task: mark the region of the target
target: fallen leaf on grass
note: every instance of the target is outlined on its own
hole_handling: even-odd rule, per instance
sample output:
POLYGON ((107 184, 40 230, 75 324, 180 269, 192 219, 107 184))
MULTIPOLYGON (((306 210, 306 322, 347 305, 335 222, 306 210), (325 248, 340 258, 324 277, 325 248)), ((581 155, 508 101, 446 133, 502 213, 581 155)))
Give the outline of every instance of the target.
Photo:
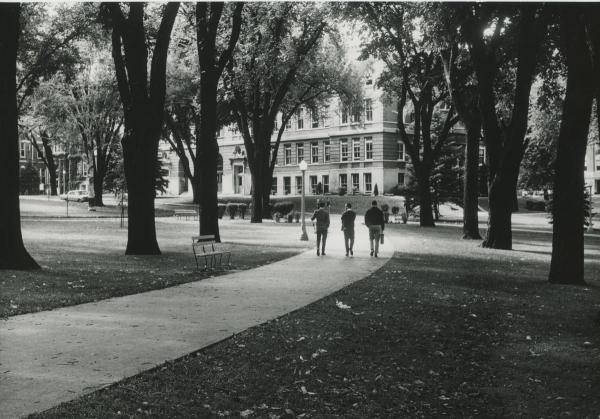
POLYGON ((352 307, 344 303, 343 302, 336 299, 336 306, 341 309, 346 310, 350 309, 352 307))
POLYGON ((253 414, 254 413, 253 410, 247 409, 245 410, 240 412, 240 416, 243 418, 245 418, 253 414))

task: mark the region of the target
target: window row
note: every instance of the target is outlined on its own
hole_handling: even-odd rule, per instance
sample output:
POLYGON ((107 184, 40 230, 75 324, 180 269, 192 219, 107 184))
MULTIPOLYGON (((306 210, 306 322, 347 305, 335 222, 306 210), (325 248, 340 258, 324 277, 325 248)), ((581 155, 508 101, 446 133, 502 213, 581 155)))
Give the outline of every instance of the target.
MULTIPOLYGON (((339 174, 338 183, 339 187, 351 192, 362 192, 369 193, 373 192, 372 173, 363 173, 363 187, 361 191, 360 177, 360 173, 352 173, 350 176, 350 189, 348 182, 348 174, 339 174)), ((330 182, 329 175, 322 175, 320 180, 318 175, 312 175, 308 177, 309 181, 309 193, 314 195, 317 194, 325 194, 330 193, 330 182)), ((292 194, 292 176, 283 176, 283 194, 288 195, 292 194)), ((302 176, 295 176, 294 179, 295 194, 299 195, 302 194, 302 176)), ((278 195, 278 178, 274 177, 272 180, 271 195, 278 195)))
MULTIPOLYGON (((320 111, 299 108, 292 117, 286 121, 286 130, 303 130, 309 128, 330 127, 329 107, 326 107, 320 111)), ((351 109, 349 106, 341 106, 340 125, 346 125, 360 122, 361 118, 366 122, 373 122, 373 106, 372 99, 364 99, 362 107, 354 105, 351 109)), ((234 135, 238 135, 239 131, 237 125, 231 125, 228 130, 234 135)), ((284 121, 275 120, 274 131, 279 130, 279 124, 284 121)), ((221 128, 217 133, 217 137, 224 137, 224 130, 221 128)))
MULTIPOLYGON (((295 159, 293 155, 293 145, 289 143, 283 145, 283 165, 293 165, 298 164, 304 160, 311 164, 327 163, 332 161, 332 145, 330 140, 326 140, 321 143, 317 141, 310 143, 308 151, 309 155, 305 152, 305 143, 297 143, 294 145, 295 149, 295 159), (319 157, 322 151, 323 157, 319 157)), ((339 162, 359 161, 362 160, 369 161, 373 160, 374 152, 372 137, 364 137, 364 150, 360 138, 344 139, 339 139, 339 162)), ((406 157, 404 144, 401 140, 396 142, 396 159, 400 161, 405 161, 406 157)))

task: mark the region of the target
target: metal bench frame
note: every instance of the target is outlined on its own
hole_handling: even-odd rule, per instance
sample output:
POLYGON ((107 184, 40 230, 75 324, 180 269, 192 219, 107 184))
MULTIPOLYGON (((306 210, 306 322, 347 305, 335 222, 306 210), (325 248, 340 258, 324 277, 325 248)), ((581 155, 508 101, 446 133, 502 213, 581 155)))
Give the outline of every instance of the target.
POLYGON ((229 270, 231 267, 231 252, 220 249, 220 243, 216 243, 214 235, 203 235, 201 236, 192 236, 192 247, 196 263, 196 268, 200 270, 199 259, 204 258, 204 270, 214 269, 223 267, 223 259, 227 259, 225 262, 229 270))

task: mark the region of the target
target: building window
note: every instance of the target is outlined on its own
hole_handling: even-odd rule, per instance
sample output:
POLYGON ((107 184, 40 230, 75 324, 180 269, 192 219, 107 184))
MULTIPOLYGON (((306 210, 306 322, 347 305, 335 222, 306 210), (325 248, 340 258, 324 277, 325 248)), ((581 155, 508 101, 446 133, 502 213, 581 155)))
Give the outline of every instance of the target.
POLYGON ((273 177, 272 180, 271 191, 271 195, 277 195, 277 184, 278 180, 277 177, 273 177))
POLYGON ((301 193, 302 195, 302 186, 303 188, 302 181, 302 176, 297 176, 295 177, 296 187, 296 194, 300 195, 301 193))
POLYGON ((38 160, 43 158, 43 153, 38 150, 36 150, 36 157, 38 160))
POLYGON ((304 144, 302 143, 298 143, 299 144, 296 144, 297 157, 297 161, 298 165, 303 159, 304 161, 304 144))
POLYGON ((311 163, 313 163, 314 164, 319 162, 319 148, 318 143, 312 143, 311 146, 311 163))
POLYGON ((291 119, 290 117, 286 122, 285 124, 285 128, 287 129, 291 129, 292 128, 292 124, 291 119))
POLYGON ((353 141, 353 160, 360 160, 360 148, 361 150, 360 143, 360 139, 358 138, 354 138, 353 141))
POLYGON ((360 181, 359 174, 357 173, 353 173, 352 175, 351 173, 352 183, 352 191, 354 192, 358 192, 360 189, 360 181))
POLYGON ((346 139, 342 139, 340 143, 340 149, 341 161, 344 162, 349 160, 349 155, 348 140, 346 139))
POLYGON ((372 160, 373 158, 373 142, 371 137, 366 137, 365 140, 365 160, 372 160))
POLYGON ((485 165, 485 149, 484 147, 480 147, 479 150, 479 165, 481 166, 485 165))
POLYGON ((25 158, 26 156, 26 143, 21 142, 20 145, 20 156, 21 158, 25 158))
POLYGON ((373 119, 372 99, 365 99, 364 101, 365 115, 365 120, 368 121, 372 121, 373 119))
POLYGON ((405 179, 405 174, 403 173, 398 173, 398 178, 397 176, 398 182, 396 182, 400 185, 404 185, 405 179))
POLYGON ((323 192, 324 194, 329 193, 329 175, 323 175, 322 178, 322 182, 323 192))
POLYGON ((292 153, 291 144, 285 144, 284 147, 284 153, 285 165, 291 165, 292 163, 292 153))
POLYGON ((217 192, 220 193, 222 192, 223 174, 222 172, 218 172, 217 175, 217 192))
POLYGON ((405 161, 405 147, 404 143, 400 140, 398 140, 397 143, 397 159, 401 161, 405 161))
POLYGON ((342 125, 348 124, 348 107, 344 105, 342 105, 342 109, 341 122, 342 125))
POLYGON ((314 176, 310 176, 310 186, 311 194, 316 195, 317 193, 317 183, 318 185, 317 176, 312 175, 314 176))
POLYGON ((300 130, 304 129, 304 122, 303 109, 301 108, 296 111, 297 127, 297 129, 300 130))
POLYGON ((356 105, 352 107, 352 111, 351 120, 352 123, 356 123, 360 122, 360 115, 361 111, 359 106, 356 105))
POLYGON ((339 183, 341 188, 343 188, 347 189, 347 174, 340 174, 339 177, 339 183))
POLYGON ((324 162, 329 162, 331 159, 331 149, 330 140, 325 140, 324 143, 324 162))
POLYGON ((291 193, 291 178, 288 176, 284 177, 283 176, 284 186, 284 194, 286 195, 290 195, 291 193))
POLYGON ((368 193, 372 192, 372 178, 371 173, 364 173, 364 184, 365 192, 368 193))
POLYGON ((318 128, 319 126, 319 115, 317 111, 315 110, 314 109, 311 113, 312 118, 312 128, 318 128))

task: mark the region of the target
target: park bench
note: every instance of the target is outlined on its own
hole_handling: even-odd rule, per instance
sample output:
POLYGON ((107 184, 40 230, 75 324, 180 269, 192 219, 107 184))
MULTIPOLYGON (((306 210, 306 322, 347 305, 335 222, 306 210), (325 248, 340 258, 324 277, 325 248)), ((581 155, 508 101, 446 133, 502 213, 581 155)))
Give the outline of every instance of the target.
POLYGON ((230 258, 231 260, 231 252, 223 249, 221 244, 216 242, 214 235, 204 235, 200 236, 192 236, 192 246, 197 268, 198 270, 200 267, 199 259, 204 259, 204 270, 222 268, 223 266, 224 258, 228 268, 231 269, 230 258))
POLYGON ((195 210, 174 210, 174 216, 175 216, 179 219, 184 216, 186 221, 188 217, 192 217, 192 219, 197 219, 199 213, 195 210))

